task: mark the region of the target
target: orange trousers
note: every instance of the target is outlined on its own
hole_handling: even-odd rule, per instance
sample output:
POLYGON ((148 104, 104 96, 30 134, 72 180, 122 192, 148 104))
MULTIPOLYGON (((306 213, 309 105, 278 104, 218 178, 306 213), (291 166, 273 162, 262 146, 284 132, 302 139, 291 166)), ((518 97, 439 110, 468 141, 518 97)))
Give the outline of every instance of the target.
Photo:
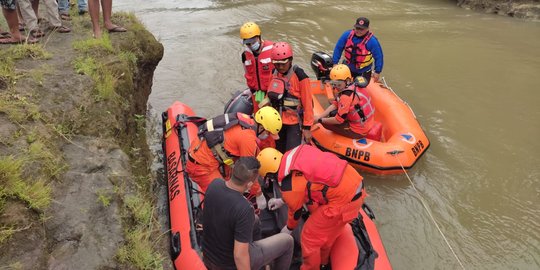
POLYGON ((300 270, 319 270, 321 264, 327 264, 329 261, 330 252, 336 240, 342 233, 348 223, 358 216, 363 200, 361 198, 343 205, 324 205, 317 208, 312 214, 304 225, 301 238, 301 243, 303 262, 300 270))
POLYGON ((223 177, 219 171, 218 167, 214 168, 194 163, 188 160, 186 170, 190 177, 192 181, 199 185, 200 190, 205 193, 208 187, 212 182, 214 180, 219 178, 223 180, 223 177))

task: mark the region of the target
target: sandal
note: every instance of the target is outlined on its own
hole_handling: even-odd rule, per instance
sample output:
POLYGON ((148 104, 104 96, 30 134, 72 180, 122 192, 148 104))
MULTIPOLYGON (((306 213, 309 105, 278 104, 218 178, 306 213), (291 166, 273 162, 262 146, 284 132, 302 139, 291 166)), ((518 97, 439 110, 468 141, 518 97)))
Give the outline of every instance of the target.
POLYGON ((55 31, 61 33, 67 33, 71 32, 71 29, 65 26, 54 26, 49 28, 50 31, 55 31))
POLYGON ((60 16, 61 20, 70 21, 71 21, 71 19, 70 15, 66 13, 64 13, 60 14, 60 16))
POLYGON ((119 26, 115 26, 117 25, 113 26, 113 28, 109 29, 107 29, 109 33, 120 32, 126 32, 127 30, 126 28, 119 26))
POLYGON ((0 38, 10 38, 11 36, 10 32, 2 32, 4 31, 0 32, 0 38))
POLYGON ((9 44, 23 44, 25 43, 30 44, 34 44, 38 42, 39 42, 39 40, 35 38, 30 38, 32 37, 27 38, 23 36, 22 35, 20 39, 15 39, 12 37, 8 38, 0 39, 0 44, 4 45, 9 44))
POLYGON ((45 33, 39 29, 34 29, 29 32, 30 35, 35 38, 39 38, 45 36, 45 33))

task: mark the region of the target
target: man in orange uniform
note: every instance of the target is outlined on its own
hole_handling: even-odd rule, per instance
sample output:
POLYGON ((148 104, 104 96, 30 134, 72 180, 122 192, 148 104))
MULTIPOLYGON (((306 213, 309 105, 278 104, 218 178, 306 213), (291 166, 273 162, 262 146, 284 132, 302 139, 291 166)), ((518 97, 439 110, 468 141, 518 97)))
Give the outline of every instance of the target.
MULTIPOLYGON (((335 101, 321 114, 315 116, 315 122, 321 123, 325 128, 342 135, 353 138, 359 138, 366 137, 369 132, 376 122, 374 118, 375 109, 371 102, 371 97, 365 88, 360 87, 353 83, 352 76, 349 68, 343 64, 338 64, 331 69, 330 76, 330 83, 333 88, 335 96, 335 101), (328 117, 333 111, 336 111, 336 116, 328 117)), ((356 77, 363 81, 366 86, 368 82, 362 77, 356 77)))
POLYGON ((307 142, 311 142, 311 127, 313 123, 313 106, 309 78, 302 68, 292 64, 293 58, 293 51, 289 44, 285 42, 276 42, 272 51, 272 61, 275 67, 272 81, 270 83, 268 91, 268 98, 274 108, 281 112, 283 123, 283 127, 279 134, 279 138, 276 142, 276 149, 284 152, 301 144, 303 136, 307 142))
POLYGON ((243 44, 245 45, 245 49, 242 54, 242 61, 244 65, 246 82, 248 87, 253 95, 253 100, 254 114, 259 108, 258 104, 264 99, 270 81, 272 77, 272 72, 274 67, 271 61, 271 54, 273 47, 273 42, 268 40, 263 40, 261 36, 261 31, 258 25, 253 22, 246 22, 240 29, 240 36, 243 40, 243 44))
MULTIPOLYGON (((186 170, 193 181, 197 183, 203 192, 205 192, 210 183, 217 178, 229 179, 229 175, 230 167, 238 157, 247 156, 254 156, 258 153, 257 139, 264 139, 269 136, 269 133, 273 135, 278 134, 282 126, 281 118, 276 110, 270 107, 267 107, 258 111, 255 115, 254 120, 251 116, 241 113, 232 113, 218 116, 208 120, 199 127, 199 137, 194 139, 191 143, 186 170)), ((256 185, 252 190, 252 194, 256 193, 258 206, 262 209, 267 204, 261 192, 260 186, 256 185)))
POLYGON ((365 195, 363 191, 362 176, 351 166, 331 153, 323 152, 310 145, 301 145, 283 154, 275 149, 269 148, 263 149, 257 157, 261 164, 258 174, 262 176, 275 178, 281 189, 283 198, 281 203, 269 207, 275 209, 285 203, 288 207, 288 217, 287 224, 281 231, 290 233, 298 225, 303 205, 307 203, 311 215, 304 225, 301 235, 301 242, 303 261, 301 270, 314 269, 319 269, 320 265, 328 264, 330 251, 338 236, 340 236, 346 225, 358 216, 360 208, 364 201, 365 195))

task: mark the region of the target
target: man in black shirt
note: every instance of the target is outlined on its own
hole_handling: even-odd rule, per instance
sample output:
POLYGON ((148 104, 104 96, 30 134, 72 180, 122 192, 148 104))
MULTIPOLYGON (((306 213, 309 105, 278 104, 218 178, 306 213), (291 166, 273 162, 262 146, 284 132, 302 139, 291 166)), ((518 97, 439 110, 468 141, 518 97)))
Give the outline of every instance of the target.
POLYGON ((255 220, 254 211, 250 203, 244 198, 243 193, 249 190, 253 182, 257 180, 260 164, 255 157, 241 157, 235 163, 231 180, 226 182, 221 179, 214 180, 208 188, 205 197, 203 218, 204 238, 203 243, 204 263, 209 270, 220 269, 226 270, 231 269, 259 269, 275 260, 274 269, 288 269, 291 261, 293 248, 293 239, 290 235, 282 233, 257 241, 253 242, 253 228, 255 220))

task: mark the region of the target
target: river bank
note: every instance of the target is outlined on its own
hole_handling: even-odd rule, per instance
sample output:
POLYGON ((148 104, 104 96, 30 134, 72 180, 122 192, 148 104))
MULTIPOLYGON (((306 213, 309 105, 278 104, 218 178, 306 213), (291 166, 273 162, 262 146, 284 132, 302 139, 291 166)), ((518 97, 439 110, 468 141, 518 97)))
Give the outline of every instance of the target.
POLYGON ((16 269, 154 269, 162 267, 163 259, 167 257, 167 244, 155 245, 162 240, 155 217, 154 178, 149 168, 152 159, 146 142, 145 121, 148 97, 151 91, 154 70, 163 56, 163 47, 132 14, 120 13, 114 15, 113 20, 129 29, 127 33, 106 35, 101 39, 92 39, 89 16, 74 16, 69 25, 74 31, 69 34, 48 33, 37 45, 0 46, 0 251, 0 266, 16 269))
POLYGON ((457 0, 457 4, 461 7, 466 8, 477 11, 482 11, 488 13, 503 15, 519 18, 535 20, 540 20, 540 1, 536 0, 457 0))

